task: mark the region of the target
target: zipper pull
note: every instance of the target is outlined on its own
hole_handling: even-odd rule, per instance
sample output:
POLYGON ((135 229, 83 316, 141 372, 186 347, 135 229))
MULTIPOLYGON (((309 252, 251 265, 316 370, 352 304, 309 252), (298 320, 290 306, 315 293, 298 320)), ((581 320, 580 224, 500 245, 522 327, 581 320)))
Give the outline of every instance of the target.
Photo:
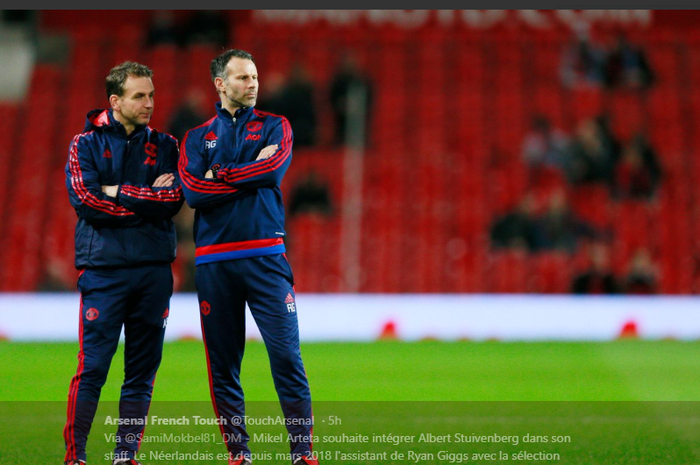
POLYGON ((234 124, 235 126, 237 121, 235 115, 234 117, 232 117, 233 124, 234 124))

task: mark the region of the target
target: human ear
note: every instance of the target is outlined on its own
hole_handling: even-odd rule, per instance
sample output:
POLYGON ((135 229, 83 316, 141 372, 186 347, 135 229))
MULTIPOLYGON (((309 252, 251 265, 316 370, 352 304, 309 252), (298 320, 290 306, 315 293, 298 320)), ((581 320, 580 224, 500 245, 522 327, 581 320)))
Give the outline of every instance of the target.
POLYGON ((121 110, 120 109, 120 99, 118 95, 112 94, 109 99, 110 104, 111 108, 117 111, 121 110))
POLYGON ((215 84, 216 89, 218 93, 224 93, 225 91, 225 85, 224 80, 223 78, 217 77, 214 82, 215 84))

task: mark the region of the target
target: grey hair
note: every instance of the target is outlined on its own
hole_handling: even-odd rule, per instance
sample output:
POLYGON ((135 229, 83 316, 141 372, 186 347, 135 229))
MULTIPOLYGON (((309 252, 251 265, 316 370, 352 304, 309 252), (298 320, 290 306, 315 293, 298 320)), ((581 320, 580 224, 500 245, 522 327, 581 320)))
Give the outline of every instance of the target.
POLYGON ((212 82, 218 77, 224 79, 226 78, 226 66, 233 57, 250 60, 254 63, 253 57, 250 53, 243 50, 235 49, 230 49, 213 59, 210 66, 210 71, 212 82))

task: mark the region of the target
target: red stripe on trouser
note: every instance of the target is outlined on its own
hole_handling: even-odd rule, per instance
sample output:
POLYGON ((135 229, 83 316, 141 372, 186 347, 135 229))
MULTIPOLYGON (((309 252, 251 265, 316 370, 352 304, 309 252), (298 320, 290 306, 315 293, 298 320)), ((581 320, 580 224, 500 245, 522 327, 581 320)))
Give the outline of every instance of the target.
POLYGON ((64 431, 64 438, 66 445, 66 452, 65 461, 76 459, 75 426, 75 417, 78 391, 82 373, 84 366, 83 337, 83 322, 82 318, 83 310, 82 294, 80 298, 79 323, 79 343, 80 349, 78 357, 79 361, 76 374, 71 381, 69 392, 67 410, 67 422, 64 431))
MULTIPOLYGON (((313 423, 310 428, 309 448, 309 452, 313 452, 313 423)), ((314 418, 313 413, 313 407, 311 410, 311 416, 312 420, 314 418)))
MULTIPOLYGON (((210 395, 212 402, 213 407, 217 421, 220 417, 220 415, 216 402, 213 385, 213 377, 211 369, 211 364, 209 355, 209 351, 207 345, 202 316, 200 312, 200 319, 201 329, 207 364, 208 375, 209 379, 210 395)), ((225 433, 223 425, 223 422, 219 421, 219 425, 222 436, 225 438, 225 433)))
MULTIPOLYGON (((140 447, 144 436, 145 430, 145 425, 144 423, 144 427, 141 431, 141 434, 139 435, 139 439, 137 447, 137 453, 140 449, 140 447)), ((151 384, 151 396, 152 396, 156 378, 157 374, 153 376, 153 380, 151 384)), ((149 401, 148 408, 148 409, 146 413, 146 419, 148 419, 148 414, 150 410, 151 403, 149 401)))

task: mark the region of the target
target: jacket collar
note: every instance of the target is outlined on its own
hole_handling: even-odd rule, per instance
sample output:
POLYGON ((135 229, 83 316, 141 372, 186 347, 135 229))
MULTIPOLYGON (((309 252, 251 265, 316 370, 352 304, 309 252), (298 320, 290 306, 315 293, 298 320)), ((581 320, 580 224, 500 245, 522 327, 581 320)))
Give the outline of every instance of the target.
MULTIPOLYGON (((126 137, 126 132, 124 126, 114 118, 112 109, 97 109, 91 111, 87 114, 87 118, 85 127, 85 131, 99 129, 116 131, 117 133, 126 137)), ((134 130, 129 137, 133 137, 140 132, 145 130, 146 125, 136 125, 134 130)))
POLYGON ((215 103, 217 114, 218 116, 225 119, 229 121, 234 117, 238 120, 247 120, 253 113, 254 107, 246 107, 236 110, 235 114, 231 115, 229 111, 223 107, 221 101, 215 103))

